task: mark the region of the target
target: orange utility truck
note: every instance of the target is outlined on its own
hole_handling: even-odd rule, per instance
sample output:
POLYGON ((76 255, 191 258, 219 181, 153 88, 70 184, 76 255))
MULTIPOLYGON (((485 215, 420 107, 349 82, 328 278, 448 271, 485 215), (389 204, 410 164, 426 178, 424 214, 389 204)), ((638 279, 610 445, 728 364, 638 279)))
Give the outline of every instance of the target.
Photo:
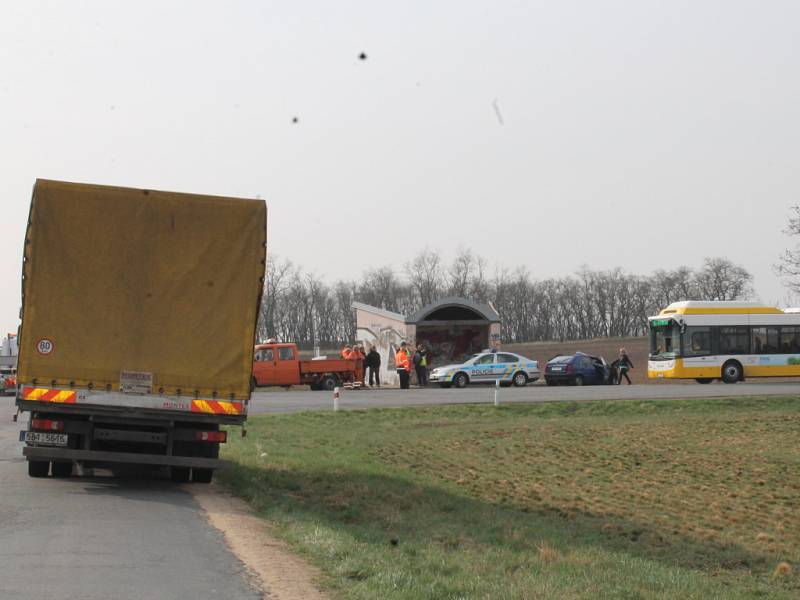
POLYGON ((292 343, 268 343, 255 346, 253 370, 253 386, 278 386, 309 385, 312 390, 331 390, 342 384, 360 383, 363 378, 363 360, 349 359, 322 359, 300 360, 296 344, 292 343))

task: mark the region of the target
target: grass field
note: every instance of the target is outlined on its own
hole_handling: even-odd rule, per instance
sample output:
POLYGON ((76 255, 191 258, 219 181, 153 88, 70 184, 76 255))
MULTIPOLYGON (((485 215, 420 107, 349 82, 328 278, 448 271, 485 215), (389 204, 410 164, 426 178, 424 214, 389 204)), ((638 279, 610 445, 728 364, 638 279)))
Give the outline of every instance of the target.
POLYGON ((276 534, 323 570, 326 585, 336 597, 409 599, 504 598, 796 598, 800 596, 800 513, 797 500, 800 493, 800 402, 795 398, 707 400, 452 407, 263 416, 250 419, 248 438, 232 438, 224 454, 237 464, 220 478, 272 523, 276 534))

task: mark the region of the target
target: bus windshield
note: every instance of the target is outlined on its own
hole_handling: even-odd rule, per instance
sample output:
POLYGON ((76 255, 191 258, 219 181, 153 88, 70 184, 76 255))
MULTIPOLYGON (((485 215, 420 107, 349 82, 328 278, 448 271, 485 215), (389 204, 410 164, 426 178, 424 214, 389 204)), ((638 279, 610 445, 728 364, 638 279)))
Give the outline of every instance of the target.
POLYGON ((673 319, 654 319, 650 321, 650 359, 670 359, 680 355, 680 330, 678 325, 673 319))

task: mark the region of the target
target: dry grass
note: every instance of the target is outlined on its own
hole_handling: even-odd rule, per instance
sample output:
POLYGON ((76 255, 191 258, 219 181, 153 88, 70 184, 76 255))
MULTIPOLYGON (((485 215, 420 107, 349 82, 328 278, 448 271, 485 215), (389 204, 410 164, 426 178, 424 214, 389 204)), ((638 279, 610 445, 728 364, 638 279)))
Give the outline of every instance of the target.
POLYGON ((669 599, 798 598, 800 579, 791 567, 800 561, 800 453, 800 404, 797 398, 738 398, 734 399, 591 403, 554 403, 534 405, 450 407, 297 414, 253 418, 247 439, 232 438, 224 451, 236 466, 220 476, 259 508, 286 540, 321 568, 338 597, 365 600, 378 597, 408 600, 451 598, 648 598, 669 599))
POLYGON ((751 415, 711 417, 707 415, 683 416, 679 419, 573 420, 566 422, 521 423, 517 426, 444 434, 409 445, 389 444, 377 451, 382 459, 418 473, 450 481, 475 498, 532 512, 546 510, 561 513, 565 518, 597 521, 597 528, 611 535, 625 538, 658 552, 688 537, 700 544, 734 545, 758 554, 800 561, 800 512, 796 508, 800 485, 796 472, 797 463, 796 444, 800 436, 800 415, 751 415))

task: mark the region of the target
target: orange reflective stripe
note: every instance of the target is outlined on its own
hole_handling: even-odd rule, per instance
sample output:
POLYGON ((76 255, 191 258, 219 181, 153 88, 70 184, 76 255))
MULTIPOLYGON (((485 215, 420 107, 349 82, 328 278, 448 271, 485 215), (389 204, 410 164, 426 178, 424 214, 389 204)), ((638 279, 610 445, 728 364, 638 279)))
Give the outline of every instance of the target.
POLYGON ((75 391, 50 389, 46 388, 23 387, 23 400, 36 401, 71 404, 76 403, 77 395, 75 391))
POLYGON ((199 412, 215 414, 228 414, 235 415, 242 414, 243 410, 243 406, 241 402, 232 402, 195 399, 197 400, 192 400, 192 404, 191 408, 192 412, 199 412))

